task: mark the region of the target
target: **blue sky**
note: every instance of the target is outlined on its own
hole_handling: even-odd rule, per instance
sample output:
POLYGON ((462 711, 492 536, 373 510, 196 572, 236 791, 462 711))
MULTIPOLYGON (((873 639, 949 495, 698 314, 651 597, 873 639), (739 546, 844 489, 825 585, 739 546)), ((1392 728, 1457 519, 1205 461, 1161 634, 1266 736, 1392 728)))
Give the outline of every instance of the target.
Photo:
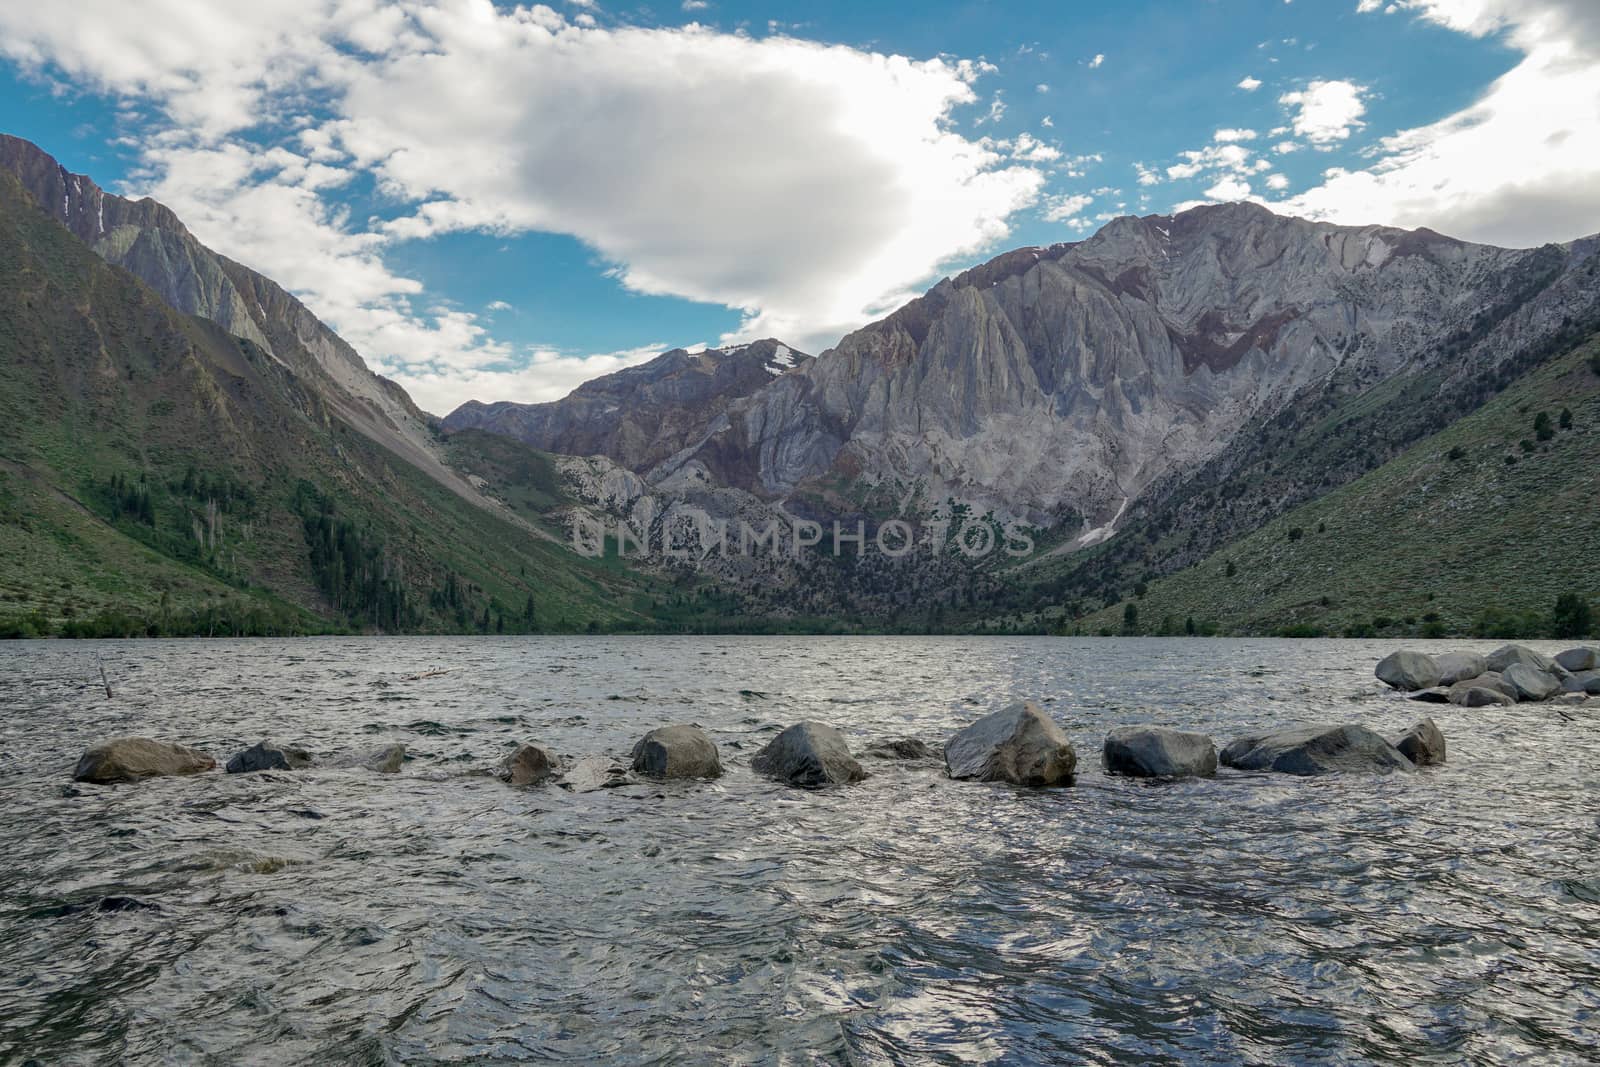
POLYGON ((475 0, 262 0, 222 14, 211 0, 84 1, 0 12, 0 128, 31 140, 114 191, 163 199, 208 243, 282 281, 429 409, 444 412, 467 398, 543 400, 665 348, 774 336, 815 352, 939 279, 1014 246, 1080 239, 1117 214, 1165 213, 1205 200, 1252 198, 1296 214, 1346 223, 1426 225, 1470 239, 1525 246, 1600 230, 1599 5, 1589 0, 1194 0, 1136 3, 566 3, 527 9, 475 0))

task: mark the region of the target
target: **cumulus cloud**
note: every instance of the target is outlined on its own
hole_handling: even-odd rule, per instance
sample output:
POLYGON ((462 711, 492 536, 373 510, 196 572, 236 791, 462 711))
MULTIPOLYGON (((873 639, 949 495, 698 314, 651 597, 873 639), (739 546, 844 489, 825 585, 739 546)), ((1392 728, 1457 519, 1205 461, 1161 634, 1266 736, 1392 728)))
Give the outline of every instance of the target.
POLYGON ((1089 225, 1078 217, 1093 201, 1093 196, 1081 194, 1064 194, 1048 199, 1044 216, 1046 220, 1052 222, 1063 222, 1080 229, 1089 225))
POLYGON ((1253 92, 1261 87, 1262 81, 1252 76, 1247 76, 1237 83, 1237 88, 1247 92, 1253 92))
POLYGON ((1600 5, 1588 0, 1413 0, 1396 5, 1420 18, 1476 37, 1499 33, 1524 57, 1470 106, 1435 123, 1394 134, 1378 143, 1375 162, 1364 169, 1336 169, 1319 185, 1279 205, 1301 215, 1349 223, 1385 222, 1408 227, 1425 226, 1468 239, 1513 246, 1530 246, 1600 231, 1600 5))
POLYGON ((1365 88, 1347 80, 1315 80, 1304 89, 1283 94, 1278 100, 1293 111, 1292 126, 1294 132, 1320 147, 1348 139, 1353 131, 1364 125, 1360 118, 1365 112, 1365 88))
MULTIPOLYGON (((421 309, 421 285, 386 268, 383 251, 395 243, 455 231, 562 232, 588 243, 628 289, 730 306, 744 312, 738 337, 777 335, 814 350, 903 301, 950 260, 985 250, 1008 236, 1010 216, 1038 201, 1054 148, 1033 140, 1015 157, 955 132, 955 111, 978 102, 973 85, 991 66, 946 57, 921 61, 779 36, 759 39, 700 28, 587 28, 546 7, 498 9, 485 0, 450 0, 432 7, 379 0, 262 0, 224 18, 209 0, 152 0, 152 6, 87 0, 75 5, 6 5, 0 12, 0 49, 16 60, 54 66, 89 85, 154 102, 172 122, 150 146, 138 189, 170 202, 205 241, 285 282, 371 359, 397 374, 420 358, 467 370, 514 360, 469 313, 421 309), (318 192, 360 175, 402 211, 376 226, 346 217, 318 192), (299 128, 248 127, 270 112, 299 128)), ((424 403, 441 407, 442 387, 419 386, 424 403)), ((993 93, 990 114, 998 119, 1004 99, 993 93)))

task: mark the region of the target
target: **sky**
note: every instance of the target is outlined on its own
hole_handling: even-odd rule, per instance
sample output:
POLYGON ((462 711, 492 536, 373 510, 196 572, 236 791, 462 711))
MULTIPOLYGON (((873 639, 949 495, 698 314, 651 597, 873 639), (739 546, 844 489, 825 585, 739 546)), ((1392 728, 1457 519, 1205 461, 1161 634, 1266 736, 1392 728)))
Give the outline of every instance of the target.
POLYGON ((425 408, 443 414, 468 399, 540 402, 662 351, 774 337, 815 354, 949 275, 1013 247, 1079 240, 1119 214, 1168 214, 1195 203, 1250 199, 1290 214, 1342 223, 1425 226, 1468 240, 1524 247, 1600 232, 1600 0, 1126 0, 1118 2, 658 0, 579 0, 524 7, 487 0, 75 0, 71 4, 0 0, 0 129, 29 139, 114 192, 166 202, 206 244, 282 282, 425 408))

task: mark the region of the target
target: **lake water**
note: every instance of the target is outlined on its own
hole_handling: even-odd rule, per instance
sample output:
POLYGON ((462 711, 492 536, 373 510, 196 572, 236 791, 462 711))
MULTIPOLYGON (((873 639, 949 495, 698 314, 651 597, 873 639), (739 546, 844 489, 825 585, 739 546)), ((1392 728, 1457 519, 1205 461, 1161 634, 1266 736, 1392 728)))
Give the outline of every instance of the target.
POLYGON ((595 1063, 774 1062, 1585 1061, 1600 1042, 1600 709, 1420 707, 1383 692, 1370 671, 1392 641, 775 638, 423 638, 0 644, 0 1062, 381 1062, 561 1060, 595 1063), (1080 755, 1078 787, 1044 792, 945 780, 937 766, 870 762, 868 782, 812 793, 755 777, 748 757, 784 725, 808 717, 836 724, 858 751, 873 739, 909 734, 931 741, 1016 698, 1037 698, 1064 726, 1080 755), (1203 730, 1217 738, 1302 720, 1358 722, 1395 736, 1427 711, 1449 739, 1449 763, 1411 775, 1304 778, 1224 772, 1215 780, 1156 785, 1104 777, 1098 755, 1108 727, 1142 721, 1203 730), (333 769, 70 787, 72 764, 95 741, 129 733, 194 744, 220 759, 266 735, 327 754, 403 741, 411 756, 399 775, 333 769), (536 739, 569 756, 624 754, 647 728, 682 720, 701 723, 723 747, 724 779, 585 792, 515 790, 482 773, 520 740, 536 739), (105 698, 97 656, 116 692, 105 698))

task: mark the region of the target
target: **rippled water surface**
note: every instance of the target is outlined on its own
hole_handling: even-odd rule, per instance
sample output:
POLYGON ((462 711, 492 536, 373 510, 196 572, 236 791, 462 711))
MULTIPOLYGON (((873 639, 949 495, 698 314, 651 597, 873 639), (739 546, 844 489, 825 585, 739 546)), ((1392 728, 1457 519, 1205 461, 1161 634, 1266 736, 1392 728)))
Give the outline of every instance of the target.
POLYGON ((1448 765, 1411 775, 1296 778, 1223 772, 1216 780, 1156 785, 1103 777, 1098 749, 1109 726, 1145 721, 1208 731, 1218 738, 1299 720, 1356 721, 1396 735, 1424 710, 1379 691, 1370 668, 1391 646, 1372 642, 907 638, 404 639, 0 644, 0 1060, 346 1062, 566 1060, 588 1062, 1460 1061, 1586 1061, 1600 1041, 1600 708, 1429 708, 1450 742, 1448 765), (748 757, 783 725, 809 717, 835 723, 859 750, 873 739, 911 734, 936 742, 975 717, 1022 696, 1042 700, 1073 738, 1083 772, 1077 788, 1037 792, 947 781, 937 766, 870 761, 868 782, 814 793, 786 789, 752 775, 748 757), (401 741, 411 754, 400 775, 331 769, 71 787, 74 760, 97 740, 131 733, 195 744, 221 759, 266 735, 327 755, 401 741), (482 773, 520 740, 541 740, 566 756, 623 755, 647 728, 698 721, 719 741, 728 773, 722 780, 591 791, 515 790, 482 773), (99 687, 102 659, 116 696, 99 687))

